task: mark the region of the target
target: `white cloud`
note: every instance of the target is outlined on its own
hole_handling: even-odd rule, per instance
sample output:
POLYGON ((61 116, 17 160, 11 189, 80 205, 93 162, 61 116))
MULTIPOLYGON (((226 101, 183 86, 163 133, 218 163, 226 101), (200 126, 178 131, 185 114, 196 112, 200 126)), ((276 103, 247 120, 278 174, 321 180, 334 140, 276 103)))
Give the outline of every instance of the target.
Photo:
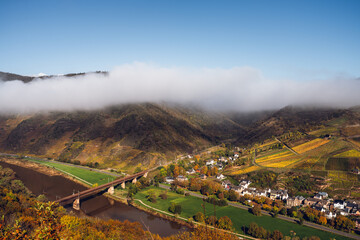
POLYGON ((25 113, 41 111, 52 111, 91 110, 117 104, 139 102, 154 102, 165 101, 198 104, 205 107, 223 110, 238 110, 243 111, 279 108, 291 104, 307 104, 326 105, 339 107, 350 106, 360 104, 360 81, 351 78, 309 81, 304 82, 288 80, 271 80, 264 78, 259 70, 249 67, 236 67, 228 69, 216 68, 212 69, 208 68, 194 69, 173 67, 167 68, 141 63, 135 63, 118 66, 107 75, 92 74, 70 78, 60 76, 49 79, 38 79, 26 84, 20 81, 0 82, 0 113, 25 113))

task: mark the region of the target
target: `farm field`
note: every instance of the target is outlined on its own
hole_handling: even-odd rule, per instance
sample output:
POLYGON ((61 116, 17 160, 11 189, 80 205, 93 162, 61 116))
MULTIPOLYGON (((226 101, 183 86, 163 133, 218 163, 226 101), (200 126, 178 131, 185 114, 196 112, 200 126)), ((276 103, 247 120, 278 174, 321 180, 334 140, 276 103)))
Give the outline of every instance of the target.
POLYGON ((342 158, 360 158, 360 152, 354 149, 350 150, 336 155, 333 157, 342 158))
POLYGON ((245 174, 251 172, 256 171, 261 169, 261 167, 257 166, 253 165, 255 166, 250 166, 245 168, 239 169, 235 169, 227 174, 231 175, 236 175, 245 174))
POLYGON ((293 157, 284 159, 277 161, 268 161, 264 163, 261 163, 260 165, 265 167, 276 168, 284 168, 288 167, 293 164, 299 161, 300 160, 299 157, 295 156, 293 157))
POLYGON ((295 168, 300 169, 311 169, 320 159, 317 157, 306 157, 305 159, 294 166, 295 168))
POLYGON ((328 170, 349 171, 359 166, 360 166, 360 158, 342 158, 338 157, 336 158, 329 158, 325 166, 325 169, 328 170))
POLYGON ((278 142, 275 140, 273 140, 271 141, 266 142, 259 146, 257 147, 259 148, 263 148, 274 144, 278 142))
POLYGON ((293 150, 300 154, 304 153, 311 150, 321 146, 329 142, 331 140, 327 140, 318 138, 313 140, 297 146, 293 147, 293 150))
POLYGON ((308 135, 314 135, 312 136, 320 137, 321 135, 325 135, 327 134, 332 135, 336 133, 338 133, 338 129, 334 127, 324 127, 326 128, 322 128, 308 133, 310 134, 308 135))
MULTIPOLYGON (((346 239, 346 238, 326 232, 315 229, 297 224, 288 222, 277 218, 273 218, 269 216, 256 216, 243 209, 230 206, 224 206, 222 207, 216 206, 216 215, 218 219, 223 216, 227 216, 232 220, 235 231, 239 233, 243 233, 242 226, 247 226, 252 222, 254 222, 268 230, 273 230, 278 229, 285 235, 290 235, 290 231, 296 231, 297 236, 304 237, 317 236, 323 239, 328 239, 332 238, 341 239, 346 239)), ((171 202, 176 202, 182 206, 182 211, 180 216, 187 219, 193 217, 198 212, 202 212, 203 210, 201 203, 205 205, 206 216, 210 216, 214 214, 214 208, 212 204, 202 201, 202 199, 191 196, 180 195, 173 192, 167 192, 168 197, 165 201, 158 197, 156 203, 149 202, 146 197, 151 191, 157 196, 165 191, 164 189, 153 187, 141 190, 133 198, 142 200, 145 203, 150 206, 167 212, 171 202)))
POLYGON ((45 161, 33 159, 26 159, 30 161, 31 161, 57 169, 64 172, 69 173, 91 184, 97 184, 99 185, 107 183, 108 181, 112 181, 115 180, 115 177, 108 175, 104 173, 97 172, 90 169, 81 168, 77 166, 66 165, 52 161, 45 161))
POLYGON ((294 155, 293 153, 286 149, 283 149, 283 150, 273 153, 263 156, 260 157, 256 159, 256 162, 259 163, 271 161, 278 160, 278 159, 288 157, 294 155))

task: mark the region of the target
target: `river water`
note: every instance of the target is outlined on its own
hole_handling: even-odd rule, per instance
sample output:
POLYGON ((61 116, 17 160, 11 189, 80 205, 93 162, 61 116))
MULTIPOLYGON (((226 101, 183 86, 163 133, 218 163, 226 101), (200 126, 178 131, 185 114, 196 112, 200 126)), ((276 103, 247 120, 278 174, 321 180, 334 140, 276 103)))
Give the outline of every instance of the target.
MULTIPOLYGON (((181 225, 152 215, 122 203, 116 202, 101 195, 97 195, 81 201, 81 209, 86 215, 103 219, 116 219, 121 221, 126 220, 139 222, 143 225, 144 229, 161 236, 169 236, 180 232, 190 230, 186 227, 181 225)), ((86 189, 85 187, 79 184, 61 176, 49 176, 31 169, 22 167, 4 162, 0 162, 1 166, 9 168, 16 172, 16 177, 22 181, 26 187, 36 195, 44 194, 48 200, 53 200, 73 194, 86 189)))

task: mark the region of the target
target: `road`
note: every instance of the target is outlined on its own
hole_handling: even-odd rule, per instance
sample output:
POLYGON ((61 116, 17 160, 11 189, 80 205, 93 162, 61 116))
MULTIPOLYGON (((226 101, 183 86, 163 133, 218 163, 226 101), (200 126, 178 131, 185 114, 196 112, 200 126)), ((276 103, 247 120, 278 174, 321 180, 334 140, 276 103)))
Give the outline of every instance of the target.
POLYGON ((295 151, 290 147, 286 144, 277 138, 275 136, 275 140, 282 144, 289 150, 295 154, 298 155, 300 154, 295 151))
MULTIPOLYGON (((306 226, 329 232, 335 234, 343 236, 349 238, 354 239, 358 239, 360 240, 360 236, 344 232, 330 228, 317 224, 305 221, 304 220, 303 225, 306 226)), ((249 211, 250 207, 242 205, 238 203, 230 202, 228 200, 228 204, 233 207, 239 208, 244 210, 249 211)), ((283 215, 277 215, 277 218, 290 222, 298 224, 298 220, 293 218, 288 217, 283 215)), ((201 194, 189 191, 184 191, 188 193, 192 196, 204 199, 207 196, 201 195, 201 194)), ((170 190, 170 186, 163 184, 159 184, 160 187, 166 189, 170 190)), ((261 210, 262 215, 272 216, 267 212, 268 211, 261 210)))

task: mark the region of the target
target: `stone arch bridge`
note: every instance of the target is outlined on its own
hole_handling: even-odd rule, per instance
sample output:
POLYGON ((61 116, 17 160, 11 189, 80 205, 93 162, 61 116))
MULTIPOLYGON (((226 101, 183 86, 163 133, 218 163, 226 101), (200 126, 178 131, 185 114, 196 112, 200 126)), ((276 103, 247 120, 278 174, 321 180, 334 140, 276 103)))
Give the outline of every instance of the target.
POLYGON ((106 189, 108 189, 108 193, 113 194, 114 194, 114 186, 121 184, 122 188, 125 188, 125 182, 131 181, 136 184, 137 178, 143 177, 147 177, 148 171, 149 170, 147 170, 119 179, 115 180, 97 187, 91 188, 75 194, 70 195, 66 197, 57 200, 54 202, 64 205, 69 204, 72 200, 73 202, 73 208, 76 210, 80 210, 80 199, 83 198, 93 195, 106 189))

